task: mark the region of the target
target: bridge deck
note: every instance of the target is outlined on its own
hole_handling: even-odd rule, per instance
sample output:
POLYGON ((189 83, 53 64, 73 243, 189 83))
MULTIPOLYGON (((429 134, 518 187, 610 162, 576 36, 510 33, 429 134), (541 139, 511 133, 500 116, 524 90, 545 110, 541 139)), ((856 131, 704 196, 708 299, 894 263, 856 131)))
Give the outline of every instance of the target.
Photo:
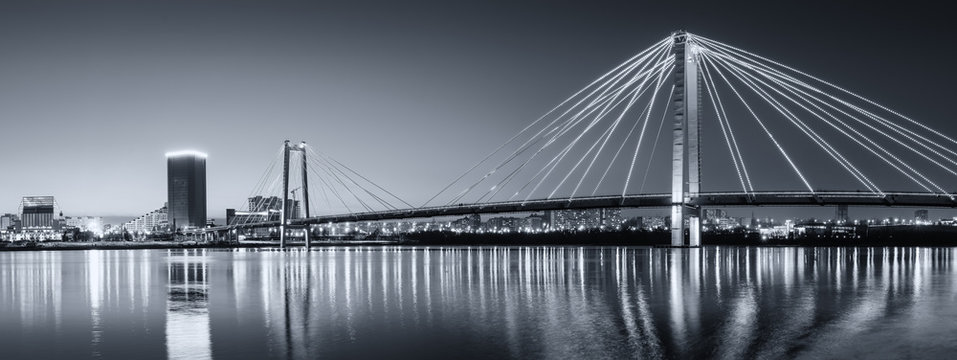
MULTIPOLYGON (((585 197, 570 199, 550 199, 501 202, 478 204, 465 204, 372 212, 318 216, 307 219, 296 219, 289 221, 293 225, 365 221, 376 221, 455 216, 482 213, 530 212, 550 210, 608 208, 616 207, 631 208, 646 208, 667 207, 671 205, 671 194, 647 194, 640 195, 585 197)), ((942 194, 897 192, 893 193, 886 193, 882 196, 867 192, 761 192, 751 193, 729 192, 701 193, 689 203, 695 206, 832 206, 838 205, 859 206, 935 207, 957 208, 957 200, 942 194)), ((213 231, 237 228, 244 228, 278 226, 278 221, 225 226, 209 228, 213 231)))

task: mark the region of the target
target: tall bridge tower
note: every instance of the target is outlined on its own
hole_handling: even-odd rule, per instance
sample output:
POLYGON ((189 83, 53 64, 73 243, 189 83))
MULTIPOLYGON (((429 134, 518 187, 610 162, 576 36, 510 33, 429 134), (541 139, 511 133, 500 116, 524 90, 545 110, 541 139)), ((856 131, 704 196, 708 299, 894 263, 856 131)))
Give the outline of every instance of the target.
POLYGON ((673 52, 675 59, 673 105, 674 114, 673 131, 671 237, 671 246, 700 246, 700 209, 690 203, 698 195, 700 191, 699 112, 699 84, 700 76, 698 72, 695 46, 689 43, 689 34, 684 31, 678 31, 673 34, 673 52))

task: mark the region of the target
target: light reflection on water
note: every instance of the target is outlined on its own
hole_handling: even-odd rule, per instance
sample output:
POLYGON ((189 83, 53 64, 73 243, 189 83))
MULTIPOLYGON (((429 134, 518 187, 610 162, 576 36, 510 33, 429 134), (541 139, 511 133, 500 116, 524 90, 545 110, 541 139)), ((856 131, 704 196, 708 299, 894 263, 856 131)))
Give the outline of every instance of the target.
POLYGON ((317 249, 311 252, 179 250, 0 252, 0 347, 3 358, 236 358, 389 357, 412 355, 431 357, 541 358, 622 357, 656 358, 897 357, 935 358, 957 353, 952 335, 957 329, 957 248, 773 248, 709 247, 698 249, 657 249, 618 247, 349 247, 317 249))

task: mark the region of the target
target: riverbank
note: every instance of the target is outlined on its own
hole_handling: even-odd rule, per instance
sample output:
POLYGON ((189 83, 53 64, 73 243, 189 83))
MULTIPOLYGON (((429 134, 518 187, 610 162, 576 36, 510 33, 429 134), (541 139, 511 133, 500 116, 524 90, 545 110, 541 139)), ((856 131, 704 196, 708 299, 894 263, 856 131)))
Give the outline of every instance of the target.
MULTIPOLYGON (((478 233, 424 232, 403 235, 399 238, 381 238, 376 240, 334 239, 313 239, 313 247, 344 246, 569 246, 670 246, 670 233, 666 231, 597 231, 586 232, 513 233, 509 234, 478 233)), ((702 237, 702 245, 759 246, 791 246, 814 247, 851 246, 878 247, 895 246, 957 246, 957 226, 923 226, 919 227, 887 227, 875 228, 859 236, 852 237, 819 235, 776 239, 765 239, 754 233, 705 233, 702 237)), ((246 248, 278 248, 279 240, 245 240, 241 242, 152 241, 40 242, 28 242, 0 243, 0 251, 71 250, 116 249, 141 249, 246 248)), ((300 238, 287 243, 287 247, 296 248, 305 247, 300 238)))

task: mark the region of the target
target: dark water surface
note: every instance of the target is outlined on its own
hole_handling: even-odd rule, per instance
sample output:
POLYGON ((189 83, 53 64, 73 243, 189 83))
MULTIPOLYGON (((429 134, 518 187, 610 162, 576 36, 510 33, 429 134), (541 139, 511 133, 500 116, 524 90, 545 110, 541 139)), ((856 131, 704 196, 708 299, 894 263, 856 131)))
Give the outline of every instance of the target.
POLYGON ((0 359, 97 358, 126 359, 173 358, 386 358, 409 357, 446 358, 750 358, 952 358, 957 352, 957 248, 775 248, 707 247, 699 249, 659 249, 616 247, 486 247, 370 248, 344 247, 305 251, 235 250, 155 250, 0 252, 0 359))

